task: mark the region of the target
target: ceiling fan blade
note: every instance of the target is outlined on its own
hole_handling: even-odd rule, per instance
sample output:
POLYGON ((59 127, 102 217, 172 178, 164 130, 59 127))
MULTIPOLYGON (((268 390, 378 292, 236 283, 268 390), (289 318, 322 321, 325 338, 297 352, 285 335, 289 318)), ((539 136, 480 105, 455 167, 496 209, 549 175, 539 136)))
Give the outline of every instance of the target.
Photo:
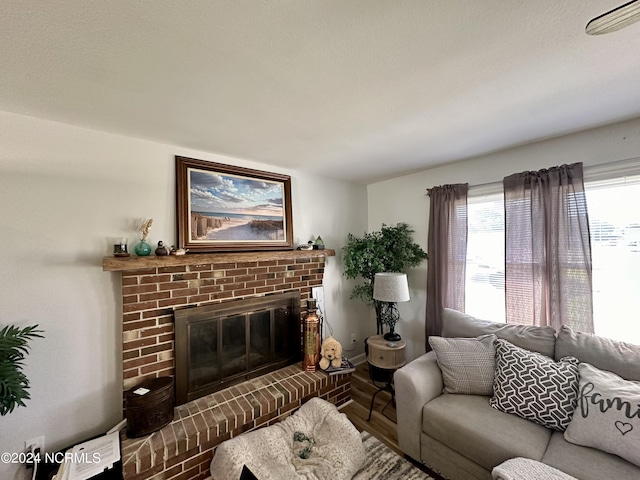
POLYGON ((588 23, 585 29, 586 33, 590 35, 597 35, 604 34, 616 31, 636 22, 640 21, 640 0, 633 0, 627 3, 593 19, 588 23))

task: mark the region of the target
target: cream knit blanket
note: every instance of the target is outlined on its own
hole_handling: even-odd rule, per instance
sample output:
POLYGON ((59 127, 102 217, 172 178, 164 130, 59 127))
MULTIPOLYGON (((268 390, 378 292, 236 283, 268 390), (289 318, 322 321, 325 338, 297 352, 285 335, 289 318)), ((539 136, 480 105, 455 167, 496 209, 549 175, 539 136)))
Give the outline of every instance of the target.
POLYGON ((520 457, 508 460, 497 466, 492 471, 492 476, 494 480, 579 480, 574 477, 537 461, 520 457))
POLYGON ((211 464, 211 472, 213 480, 238 479, 245 464, 259 480, 350 480, 359 469, 365 460, 365 453, 359 432, 347 418, 345 414, 340 413, 334 405, 322 399, 312 398, 294 414, 274 425, 243 434, 238 437, 225 441, 218 446, 211 464), (300 458, 299 454, 308 443, 294 441, 294 432, 301 432, 315 442, 311 449, 311 454, 308 459, 300 458))

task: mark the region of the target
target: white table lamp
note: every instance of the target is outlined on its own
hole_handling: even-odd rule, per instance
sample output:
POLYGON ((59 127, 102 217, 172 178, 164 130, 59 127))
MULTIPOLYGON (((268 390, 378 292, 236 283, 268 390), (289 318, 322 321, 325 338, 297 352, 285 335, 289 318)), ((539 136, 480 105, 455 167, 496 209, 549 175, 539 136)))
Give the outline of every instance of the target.
POLYGON ((405 273, 387 272, 376 273, 374 279, 374 286, 373 297, 375 301, 383 302, 380 309, 380 321, 389 326, 389 332, 384 335, 385 340, 393 342, 399 341, 402 338, 394 331, 395 325, 399 319, 399 313, 396 306, 396 302, 404 302, 410 300, 407 277, 405 273))

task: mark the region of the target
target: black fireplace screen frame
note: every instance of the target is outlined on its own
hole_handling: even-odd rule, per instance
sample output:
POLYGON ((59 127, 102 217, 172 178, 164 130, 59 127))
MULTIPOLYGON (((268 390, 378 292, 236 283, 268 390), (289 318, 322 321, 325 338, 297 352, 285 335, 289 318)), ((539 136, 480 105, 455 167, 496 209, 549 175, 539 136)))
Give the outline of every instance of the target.
POLYGON ((227 301, 222 303, 174 310, 175 332, 175 355, 176 384, 175 397, 177 406, 241 382, 298 362, 302 359, 301 338, 300 291, 289 292, 259 297, 253 297, 227 301), (190 339, 191 331, 208 328, 211 333, 212 348, 216 351, 208 355, 216 357, 215 365, 211 364, 210 368, 218 368, 215 377, 201 385, 193 386, 195 374, 190 368, 192 354, 196 355, 190 339), (224 336, 223 332, 225 320, 238 322, 239 317, 244 317, 244 332, 234 336, 244 336, 244 368, 227 376, 223 375, 224 336), (257 316, 269 317, 269 358, 257 367, 251 366, 252 360, 251 319, 257 316), (277 315, 286 315, 288 324, 284 329, 291 338, 280 339, 275 336, 277 315), (283 343, 289 346, 283 351, 276 353, 276 348, 282 348, 283 343))

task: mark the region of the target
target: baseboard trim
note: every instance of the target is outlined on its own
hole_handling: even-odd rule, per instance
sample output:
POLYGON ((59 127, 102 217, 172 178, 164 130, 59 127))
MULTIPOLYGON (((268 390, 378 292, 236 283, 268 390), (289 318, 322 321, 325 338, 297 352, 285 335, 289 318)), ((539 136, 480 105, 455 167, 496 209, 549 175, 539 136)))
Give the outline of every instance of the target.
POLYGON ((353 364, 357 366, 358 365, 366 362, 367 358, 365 354, 363 353, 349 359, 353 364))

